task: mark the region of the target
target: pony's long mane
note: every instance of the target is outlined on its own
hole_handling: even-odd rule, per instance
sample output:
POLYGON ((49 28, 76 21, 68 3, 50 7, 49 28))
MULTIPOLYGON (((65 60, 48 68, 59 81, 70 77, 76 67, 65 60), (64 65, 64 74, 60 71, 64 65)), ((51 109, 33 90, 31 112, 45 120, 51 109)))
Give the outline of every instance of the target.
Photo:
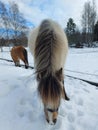
POLYGON ((53 73, 53 62, 54 50, 56 46, 56 35, 51 24, 48 20, 45 20, 41 23, 38 34, 36 41, 35 54, 35 58, 37 63, 35 63, 36 65, 36 69, 38 73, 42 72, 46 72, 44 74, 44 76, 49 74, 52 73, 53 73))

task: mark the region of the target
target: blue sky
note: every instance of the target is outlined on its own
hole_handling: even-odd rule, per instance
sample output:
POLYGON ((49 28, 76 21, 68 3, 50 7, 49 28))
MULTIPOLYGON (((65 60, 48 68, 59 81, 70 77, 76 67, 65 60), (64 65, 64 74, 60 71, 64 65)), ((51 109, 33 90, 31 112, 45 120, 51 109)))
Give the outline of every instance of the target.
MULTIPOLYGON (((78 26, 79 28, 81 25, 81 17, 84 3, 89 0, 14 0, 19 6, 20 11, 24 14, 25 18, 27 19, 36 26, 44 19, 47 18, 51 18, 55 20, 60 23, 63 28, 66 27, 67 22, 70 17, 74 19, 74 21, 78 26)), ((0 0, 6 3, 9 1, 14 1, 12 0, 0 0)), ((98 0, 96 0, 96 8, 98 8, 98 0)))

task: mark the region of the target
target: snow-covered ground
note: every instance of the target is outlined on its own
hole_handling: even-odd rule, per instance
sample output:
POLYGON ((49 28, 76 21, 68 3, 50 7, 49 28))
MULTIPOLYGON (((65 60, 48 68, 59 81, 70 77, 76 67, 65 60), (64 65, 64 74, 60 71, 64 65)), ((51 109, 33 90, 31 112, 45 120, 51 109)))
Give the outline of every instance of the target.
MULTIPOLYGON (((25 69, 21 67, 15 67, 13 63, 5 61, 0 60, 0 130, 98 130, 98 100, 97 102, 98 96, 98 90, 96 86, 93 86, 87 83, 77 79, 70 78, 66 76, 65 77, 65 85, 66 91, 69 97, 70 97, 70 101, 66 101, 66 103, 62 98, 61 105, 59 111, 59 113, 58 120, 56 124, 52 126, 47 123, 45 119, 43 110, 43 106, 39 97, 37 93, 37 83, 35 79, 34 70, 30 69, 25 69)), ((65 74, 71 75, 98 82, 97 81, 98 77, 98 49, 70 49, 69 52, 67 59, 65 70, 65 74), (67 70, 77 71, 80 72, 94 74, 94 76, 84 74, 76 73, 68 71, 67 70)), ((0 51, 0 57, 3 58, 11 59, 10 54, 9 52, 5 52, 1 53, 0 51)), ((30 53, 29 54, 29 62, 32 67, 33 65, 33 59, 30 53)))
POLYGON ((67 59, 66 68, 66 74, 76 77, 78 77, 86 80, 93 81, 97 83, 98 83, 98 48, 85 48, 83 49, 69 49, 69 54, 67 59), (81 73, 76 73, 76 72, 80 72, 81 73), (69 70, 71 71, 68 71, 69 70))

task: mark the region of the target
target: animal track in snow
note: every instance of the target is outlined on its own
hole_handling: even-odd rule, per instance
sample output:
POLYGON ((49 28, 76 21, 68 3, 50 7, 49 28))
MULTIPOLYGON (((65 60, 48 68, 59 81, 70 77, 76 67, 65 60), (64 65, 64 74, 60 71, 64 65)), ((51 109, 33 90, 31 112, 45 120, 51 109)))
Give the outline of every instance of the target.
POLYGON ((69 125, 68 130, 75 130, 74 126, 73 125, 69 125))
POLYGON ((83 116, 84 115, 83 111, 79 110, 77 110, 77 115, 79 116, 83 116))
POLYGON ((69 122, 74 122, 75 120, 75 115, 72 113, 68 113, 67 118, 69 122))
POLYGON ((75 103, 78 105, 83 106, 83 99, 79 97, 78 96, 76 100, 75 98, 75 103))
POLYGON ((9 85, 7 80, 3 80, 5 81, 0 82, 0 90, 3 90, 1 91, 0 92, 0 96, 4 96, 8 94, 12 89, 13 88, 9 85))
POLYGON ((72 105, 70 104, 66 104, 66 109, 71 110, 72 109, 72 105))

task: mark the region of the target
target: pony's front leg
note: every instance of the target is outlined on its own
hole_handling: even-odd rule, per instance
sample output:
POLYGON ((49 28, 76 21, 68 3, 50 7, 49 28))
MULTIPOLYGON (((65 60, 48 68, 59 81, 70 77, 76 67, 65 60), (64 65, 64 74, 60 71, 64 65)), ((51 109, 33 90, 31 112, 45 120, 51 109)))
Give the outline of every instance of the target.
POLYGON ((70 100, 66 93, 64 86, 64 80, 63 83, 62 96, 63 98, 68 101, 69 100, 70 100))

